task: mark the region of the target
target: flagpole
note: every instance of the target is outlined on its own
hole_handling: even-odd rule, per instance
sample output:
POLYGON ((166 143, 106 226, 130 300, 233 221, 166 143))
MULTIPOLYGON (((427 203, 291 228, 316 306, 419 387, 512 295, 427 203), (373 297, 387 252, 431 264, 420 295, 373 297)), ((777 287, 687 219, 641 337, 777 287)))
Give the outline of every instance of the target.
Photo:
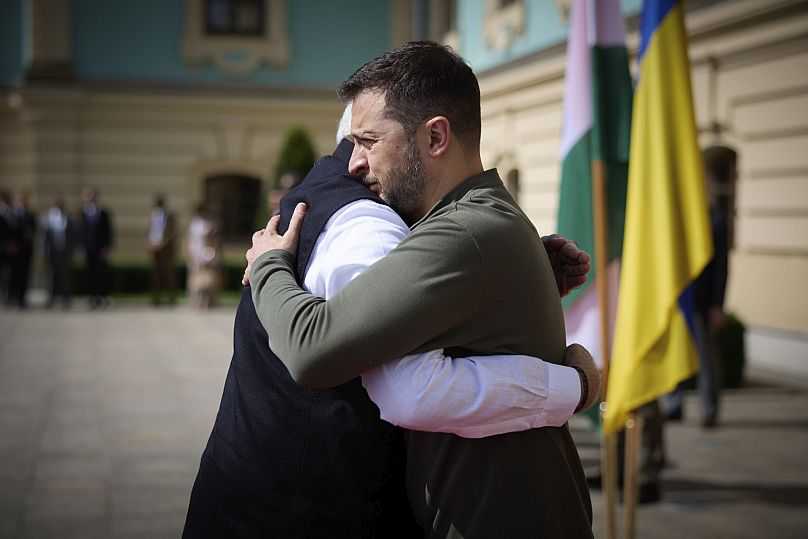
POLYGON ((593 213, 595 256, 596 285, 599 310, 600 326, 599 330, 601 347, 601 366, 602 382, 601 386, 602 400, 605 401, 610 361, 610 350, 608 328, 608 316, 609 318, 607 271, 609 253, 608 252, 608 221, 606 201, 606 181, 603 161, 598 159, 592 162, 593 213))
POLYGON ((636 535, 635 519, 638 494, 637 488, 639 455, 641 450, 641 440, 643 425, 643 416, 635 411, 631 413, 630 417, 626 424, 626 437, 624 483, 625 510, 624 525, 624 539, 634 539, 636 535))
MULTIPOLYGON (((606 396, 610 359, 608 293, 607 270, 609 254, 608 249, 608 224, 606 198, 606 181, 603 160, 597 159, 592 161, 593 222, 594 226, 595 266, 596 283, 599 312, 600 325, 601 389, 602 404, 601 413, 605 413, 606 396)), ((615 504, 617 493, 616 446, 614 436, 603 434, 601 442, 601 477, 604 500, 604 513, 607 539, 615 539, 616 533, 615 504)))

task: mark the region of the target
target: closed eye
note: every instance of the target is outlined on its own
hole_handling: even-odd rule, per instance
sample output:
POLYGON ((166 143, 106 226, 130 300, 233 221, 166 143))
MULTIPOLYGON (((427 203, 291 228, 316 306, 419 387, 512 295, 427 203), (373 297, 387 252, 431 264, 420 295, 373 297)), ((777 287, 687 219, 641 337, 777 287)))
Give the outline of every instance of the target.
POLYGON ((354 137, 354 142, 359 145, 368 150, 370 150, 373 145, 376 141, 377 140, 360 137, 354 137))

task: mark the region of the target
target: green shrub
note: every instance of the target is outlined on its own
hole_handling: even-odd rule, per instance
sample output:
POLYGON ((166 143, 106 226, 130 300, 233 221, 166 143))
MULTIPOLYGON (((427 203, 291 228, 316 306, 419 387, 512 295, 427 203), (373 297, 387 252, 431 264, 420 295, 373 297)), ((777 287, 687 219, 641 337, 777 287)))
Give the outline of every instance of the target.
POLYGON ((274 191, 282 191, 281 178, 288 173, 297 181, 301 180, 312 167, 316 159, 316 154, 309 134, 303 127, 291 127, 286 132, 275 164, 268 183, 264 182, 260 195, 260 202, 254 218, 254 230, 264 228, 270 216, 268 209, 270 194, 274 191))
POLYGON ((276 189, 280 188, 280 179, 286 174, 291 174, 298 180, 302 179, 314 164, 316 157, 311 138, 307 130, 301 127, 292 127, 287 130, 274 169, 271 188, 276 189))

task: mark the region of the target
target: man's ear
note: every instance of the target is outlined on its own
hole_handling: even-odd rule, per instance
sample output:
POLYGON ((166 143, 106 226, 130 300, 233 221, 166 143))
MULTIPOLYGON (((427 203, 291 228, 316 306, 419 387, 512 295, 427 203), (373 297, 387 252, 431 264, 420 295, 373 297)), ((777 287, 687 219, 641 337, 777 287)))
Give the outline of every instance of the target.
POLYGON ((449 143, 451 138, 451 127, 448 119, 443 116, 436 116, 427 121, 426 125, 429 135, 429 144, 428 153, 430 157, 439 157, 445 155, 448 150, 449 143))

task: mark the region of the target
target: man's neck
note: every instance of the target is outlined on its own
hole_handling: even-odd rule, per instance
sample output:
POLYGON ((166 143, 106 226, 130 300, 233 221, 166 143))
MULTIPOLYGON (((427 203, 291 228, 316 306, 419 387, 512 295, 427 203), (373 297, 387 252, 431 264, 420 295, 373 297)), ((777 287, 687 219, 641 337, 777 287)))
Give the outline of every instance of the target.
POLYGON ((469 178, 485 171, 478 152, 471 156, 458 155, 443 164, 437 163, 435 169, 430 174, 430 178, 421 207, 414 221, 420 220, 436 204, 459 185, 469 178))

